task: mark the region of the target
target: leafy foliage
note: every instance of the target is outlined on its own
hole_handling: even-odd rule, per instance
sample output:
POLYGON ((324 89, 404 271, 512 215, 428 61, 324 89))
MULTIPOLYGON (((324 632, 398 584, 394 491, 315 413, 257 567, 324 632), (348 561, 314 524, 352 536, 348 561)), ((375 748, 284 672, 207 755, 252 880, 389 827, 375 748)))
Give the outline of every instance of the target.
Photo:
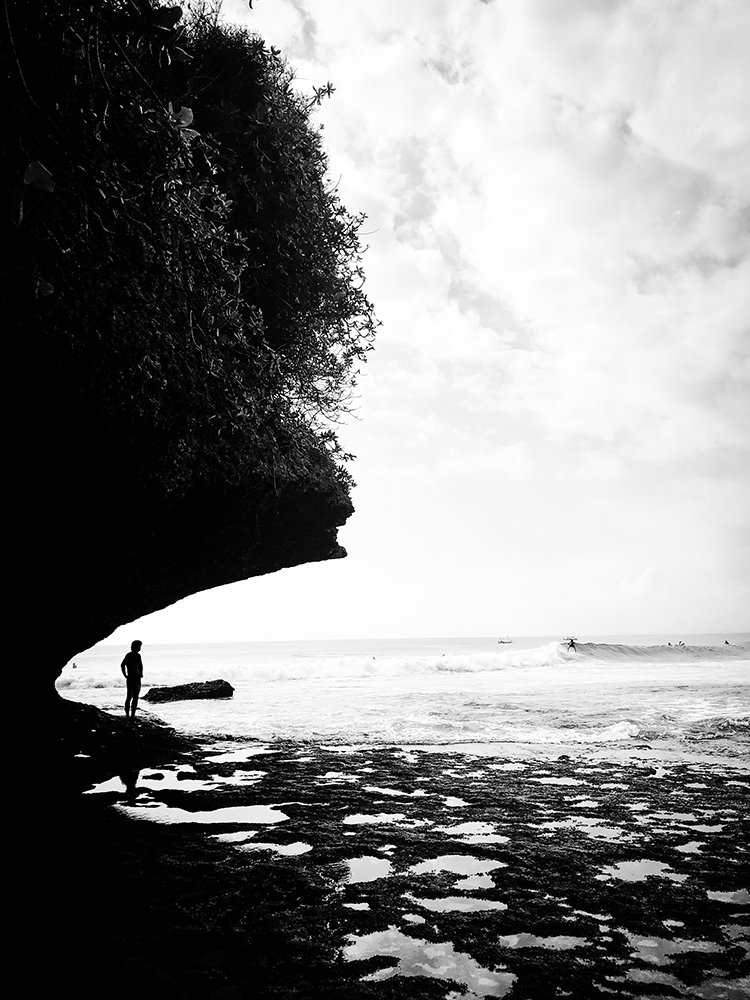
POLYGON ((34 372, 39 402, 28 419, 48 460, 68 463, 71 474, 81 475, 92 454, 110 453, 112 475, 135 475, 178 494, 190 480, 234 480, 250 467, 276 477, 331 476, 331 467, 343 486, 350 482, 332 425, 348 409, 357 372, 371 347, 377 323, 363 289, 361 217, 349 214, 328 182, 326 154, 311 115, 332 86, 318 88, 310 101, 295 92, 292 72, 278 53, 249 32, 220 23, 217 6, 197 3, 188 11, 152 0, 51 0, 40 17, 26 0, 7 0, 7 56, 0 66, 4 83, 2 174, 9 195, 5 272, 11 279, 6 311, 18 340, 23 365, 34 372))

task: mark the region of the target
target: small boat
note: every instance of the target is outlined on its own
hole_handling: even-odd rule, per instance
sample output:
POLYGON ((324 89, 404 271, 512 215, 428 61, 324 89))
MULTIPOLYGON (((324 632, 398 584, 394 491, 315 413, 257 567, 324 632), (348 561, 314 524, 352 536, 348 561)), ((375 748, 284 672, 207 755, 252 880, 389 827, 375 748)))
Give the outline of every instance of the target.
POLYGON ((497 640, 499 644, 509 644, 513 642, 512 638, 505 637, 507 638, 501 638, 497 640))

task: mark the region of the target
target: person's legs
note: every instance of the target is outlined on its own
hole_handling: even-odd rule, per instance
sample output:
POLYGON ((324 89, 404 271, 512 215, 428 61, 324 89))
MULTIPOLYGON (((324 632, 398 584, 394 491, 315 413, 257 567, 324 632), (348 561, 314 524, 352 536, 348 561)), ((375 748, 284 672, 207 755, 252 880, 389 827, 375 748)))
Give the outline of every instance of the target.
POLYGON ((141 685, 140 679, 132 679, 128 678, 127 685, 127 695, 125 705, 125 709, 126 717, 134 718, 138 702, 141 685))
POLYGON ((140 679, 133 682, 132 689, 132 701, 131 718, 135 717, 141 685, 140 679))

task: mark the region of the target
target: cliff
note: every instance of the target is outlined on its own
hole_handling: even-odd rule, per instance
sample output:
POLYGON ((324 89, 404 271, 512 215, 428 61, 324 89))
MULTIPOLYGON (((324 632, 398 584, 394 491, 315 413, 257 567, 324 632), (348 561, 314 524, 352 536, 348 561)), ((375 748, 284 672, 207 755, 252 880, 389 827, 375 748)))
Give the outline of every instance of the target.
POLYGON ((280 54, 252 34, 220 24, 217 8, 198 6, 192 14, 153 0, 134 3, 52 0, 40 19, 26 2, 9 0, 3 30, 9 56, 0 67, 4 115, 0 176, 7 199, 2 225, 2 307, 11 382, 8 442, 11 618, 20 648, 34 656, 25 684, 37 692, 52 692, 54 679, 70 657, 110 634, 116 627, 195 592, 307 562, 342 557, 336 531, 352 512, 350 473, 332 427, 347 411, 356 375, 372 345, 376 323, 363 289, 359 232, 363 218, 346 212, 329 181, 321 134, 311 116, 332 87, 318 88, 312 100, 301 97, 280 54))
POLYGON ((347 492, 333 476, 312 483, 298 480, 276 488, 248 469, 238 484, 196 484, 176 500, 152 491, 141 491, 102 475, 98 485, 94 483, 103 466, 91 462, 87 483, 66 476, 58 478, 41 469, 17 490, 26 510, 17 510, 12 522, 20 527, 28 544, 16 548, 16 564, 9 567, 14 582, 9 620, 20 643, 25 691, 36 699, 50 691, 63 666, 78 652, 106 637, 119 625, 162 608, 196 592, 303 563, 344 557, 346 551, 337 543, 337 529, 353 511, 347 492))

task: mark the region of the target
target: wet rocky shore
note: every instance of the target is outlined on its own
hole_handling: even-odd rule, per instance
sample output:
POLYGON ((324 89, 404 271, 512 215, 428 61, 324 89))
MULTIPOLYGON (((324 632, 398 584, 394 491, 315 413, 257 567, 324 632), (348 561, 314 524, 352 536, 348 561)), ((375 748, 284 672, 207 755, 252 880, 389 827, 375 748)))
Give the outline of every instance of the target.
POLYGON ((46 804, 35 859, 25 961, 32 981, 86 996, 245 1000, 252 998, 397 998, 695 997, 740 1000, 750 995, 750 911, 747 802, 750 779, 738 761, 622 762, 569 754, 522 759, 393 747, 353 749, 229 740, 195 743, 143 716, 133 725, 87 708, 74 711, 58 736, 57 789, 46 804))

